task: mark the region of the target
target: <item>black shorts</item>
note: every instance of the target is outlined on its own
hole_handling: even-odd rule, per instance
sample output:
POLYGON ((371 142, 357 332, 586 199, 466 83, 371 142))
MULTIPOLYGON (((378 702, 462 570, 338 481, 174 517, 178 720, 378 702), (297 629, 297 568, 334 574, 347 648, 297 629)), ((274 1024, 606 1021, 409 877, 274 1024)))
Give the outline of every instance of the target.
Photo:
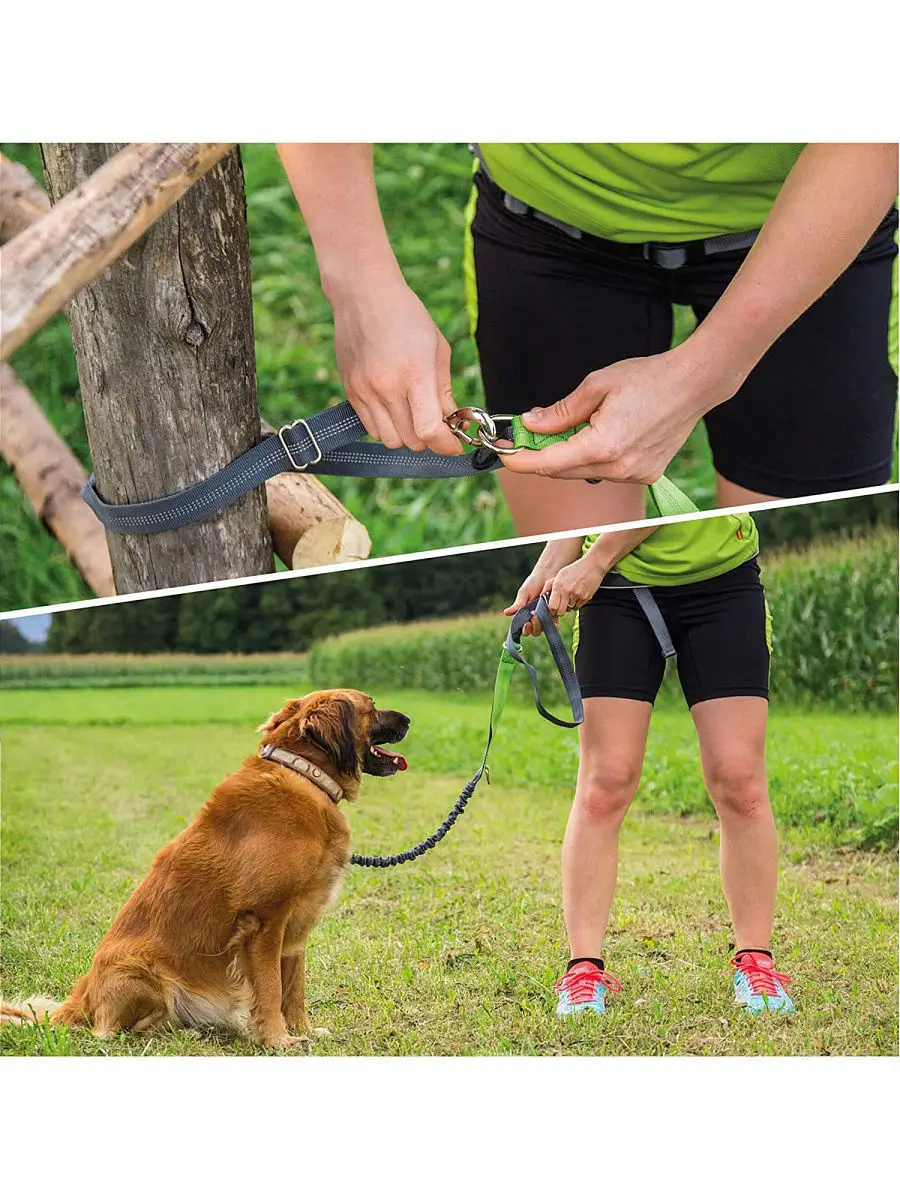
MULTIPOLYGON (((529 215, 515 215, 504 207, 500 190, 480 173, 475 177, 478 195, 472 227, 478 312, 476 337, 488 410, 515 413, 551 404, 569 393, 592 371, 621 360, 664 352, 672 342, 672 304, 687 305, 701 321, 721 296, 745 258, 747 251, 720 253, 675 269, 664 269, 642 259, 633 247, 610 248, 610 243, 586 235, 579 240, 529 215)), ((893 208, 854 263, 773 345, 733 398, 713 410, 704 418, 716 471, 727 480, 750 490, 779 497, 795 497, 889 482, 898 384, 887 353, 897 212, 893 208)))
MULTIPOLYGON (((767 698, 770 656, 768 614, 758 563, 754 559, 710 580, 684 585, 652 587, 651 591, 658 604, 674 644, 681 687, 689 707, 706 700, 738 696, 759 696, 767 698)), ((578 614, 579 636, 575 666, 583 697, 615 697, 654 702, 662 681, 666 663, 654 633, 631 588, 601 587, 578 614)))

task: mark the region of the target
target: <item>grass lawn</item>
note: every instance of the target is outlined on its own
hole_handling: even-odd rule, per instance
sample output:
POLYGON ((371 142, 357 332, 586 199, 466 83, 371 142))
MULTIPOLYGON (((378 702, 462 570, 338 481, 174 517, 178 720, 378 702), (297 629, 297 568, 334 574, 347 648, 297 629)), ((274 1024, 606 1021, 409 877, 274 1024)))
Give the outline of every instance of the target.
MULTIPOLYGON (((790 1019, 749 1018, 731 1004, 727 916, 716 873, 717 835, 694 762, 690 721, 682 709, 663 706, 655 715, 644 785, 623 837, 619 890, 607 952, 608 965, 625 985, 605 1019, 560 1023, 553 1013, 552 984, 566 957, 557 866, 575 759, 574 740, 513 703, 502 724, 491 787, 483 786, 450 836, 421 861, 386 873, 351 869, 338 907, 315 929, 309 954, 309 1006, 314 1022, 333 1031, 312 1048, 314 1054, 896 1054, 896 865, 894 857, 863 852, 848 845, 834 806, 884 779, 896 754, 896 724, 890 716, 776 713, 771 724, 770 763, 775 803, 783 828, 783 871, 775 938, 781 968, 793 974, 798 1014, 790 1019), (818 825, 804 821, 813 790, 821 793, 818 825)), ((61 997, 86 967, 103 932, 162 844, 185 826, 214 784, 256 746, 253 727, 285 697, 282 686, 0 693, 5 726, 3 868, 3 995, 9 998, 42 991, 61 997)), ((409 693, 378 697, 413 714, 407 775, 368 782, 350 818, 358 850, 387 853, 417 841, 439 823, 476 764, 485 716, 483 698, 409 693)), ((2 1027, 5 1054, 255 1054, 249 1043, 179 1034, 99 1042, 84 1032, 2 1027)))

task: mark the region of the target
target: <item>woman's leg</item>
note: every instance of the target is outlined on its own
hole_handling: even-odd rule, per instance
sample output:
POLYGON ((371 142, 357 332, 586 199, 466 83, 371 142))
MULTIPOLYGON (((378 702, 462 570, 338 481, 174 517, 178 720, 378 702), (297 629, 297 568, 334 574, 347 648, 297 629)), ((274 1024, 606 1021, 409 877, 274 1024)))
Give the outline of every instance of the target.
POLYGON ((515 529, 520 536, 532 536, 642 519, 645 515, 645 488, 641 485, 607 483, 591 486, 580 480, 564 480, 518 475, 499 470, 499 481, 510 511, 515 529))
POLYGON ((652 706, 651 702, 607 697, 595 697, 584 700, 585 718, 580 730, 580 762, 575 799, 566 830, 562 858, 564 916, 573 958, 601 958, 617 875, 619 829, 639 784, 652 706))
POLYGON ((769 949, 777 885, 777 835, 768 792, 765 762, 765 747, 768 701, 760 696, 739 696, 709 700, 694 705, 691 711, 698 735, 704 780, 719 817, 721 837, 720 858, 723 887, 731 916, 737 949, 769 949))

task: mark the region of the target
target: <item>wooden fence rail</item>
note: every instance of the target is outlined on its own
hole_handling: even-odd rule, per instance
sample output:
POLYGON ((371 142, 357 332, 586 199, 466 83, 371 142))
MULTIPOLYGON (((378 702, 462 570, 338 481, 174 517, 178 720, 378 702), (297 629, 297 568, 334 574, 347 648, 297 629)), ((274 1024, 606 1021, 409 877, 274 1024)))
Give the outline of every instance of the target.
POLYGON ((16 237, 0 255, 3 288, 0 303, 0 358, 7 358, 84 286, 116 260, 205 173, 233 148, 229 143, 169 144, 129 144, 61 200, 47 215, 16 237))

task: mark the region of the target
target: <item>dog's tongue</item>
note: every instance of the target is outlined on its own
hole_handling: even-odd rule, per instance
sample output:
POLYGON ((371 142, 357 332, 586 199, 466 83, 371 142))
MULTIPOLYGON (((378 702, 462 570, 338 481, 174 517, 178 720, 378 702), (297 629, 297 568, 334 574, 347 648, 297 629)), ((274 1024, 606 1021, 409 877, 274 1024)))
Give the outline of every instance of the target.
POLYGON ((409 768, 407 761, 403 755, 389 751, 381 746, 375 746, 374 748, 379 754, 392 760, 400 771, 405 771, 409 768))

